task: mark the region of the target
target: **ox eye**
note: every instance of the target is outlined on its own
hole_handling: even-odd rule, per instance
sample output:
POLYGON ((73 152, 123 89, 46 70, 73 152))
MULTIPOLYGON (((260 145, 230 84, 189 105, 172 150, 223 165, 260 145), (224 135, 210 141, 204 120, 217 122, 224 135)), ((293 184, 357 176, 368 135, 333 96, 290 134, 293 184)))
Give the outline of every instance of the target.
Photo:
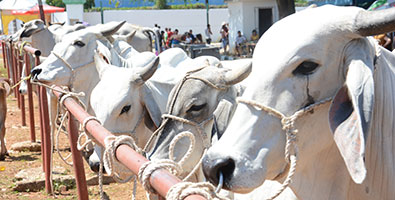
POLYGON ((311 61, 305 61, 299 65, 292 73, 295 75, 301 74, 304 75, 309 75, 313 73, 319 65, 319 64, 316 63, 311 61))
POLYGON ((199 111, 205 107, 206 105, 206 103, 205 103, 201 105, 194 105, 190 107, 187 111, 188 112, 199 111))
POLYGON ((123 107, 120 114, 121 115, 124 113, 126 113, 130 110, 131 106, 132 105, 127 105, 123 107))
POLYGON ((82 47, 86 45, 81 41, 76 41, 72 44, 74 45, 78 45, 76 46, 82 47))

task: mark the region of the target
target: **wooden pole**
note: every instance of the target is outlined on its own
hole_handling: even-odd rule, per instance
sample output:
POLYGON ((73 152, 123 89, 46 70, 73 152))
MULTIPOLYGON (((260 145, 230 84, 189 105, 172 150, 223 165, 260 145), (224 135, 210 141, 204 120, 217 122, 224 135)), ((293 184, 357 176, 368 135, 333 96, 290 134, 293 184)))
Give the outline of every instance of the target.
POLYGON ((45 25, 46 23, 43 7, 42 0, 38 0, 39 11, 40 13, 40 18, 44 23, 45 25))

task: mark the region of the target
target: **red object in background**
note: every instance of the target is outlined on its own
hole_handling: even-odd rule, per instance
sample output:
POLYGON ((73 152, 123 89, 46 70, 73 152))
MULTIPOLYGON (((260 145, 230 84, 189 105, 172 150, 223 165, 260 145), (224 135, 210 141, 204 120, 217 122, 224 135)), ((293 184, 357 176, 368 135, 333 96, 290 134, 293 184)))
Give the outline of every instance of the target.
MULTIPOLYGON (((14 10, 12 11, 12 15, 24 15, 39 14, 39 7, 40 6, 36 5, 31 8, 27 10, 14 10)), ((62 12, 66 9, 64 8, 58 7, 47 5, 43 5, 44 14, 45 13, 49 13, 62 12)))

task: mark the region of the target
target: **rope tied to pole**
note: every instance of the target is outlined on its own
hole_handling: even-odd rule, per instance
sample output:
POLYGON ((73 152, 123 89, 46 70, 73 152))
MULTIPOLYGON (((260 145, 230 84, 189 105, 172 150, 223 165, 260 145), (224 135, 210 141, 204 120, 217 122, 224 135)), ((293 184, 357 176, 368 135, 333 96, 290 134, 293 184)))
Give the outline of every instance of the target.
POLYGON ((136 144, 132 137, 123 135, 119 136, 110 136, 106 137, 104 141, 105 145, 105 150, 103 155, 103 159, 104 165, 106 171, 109 176, 113 176, 116 181, 119 182, 124 183, 130 181, 134 176, 132 172, 126 167, 121 163, 117 159, 115 154, 116 150, 119 146, 123 144, 127 145, 134 150, 139 153, 141 153, 141 150, 136 144))
POLYGON ((205 182, 194 183, 192 182, 181 182, 171 187, 166 196, 166 200, 182 200, 186 198, 187 196, 197 194, 195 195, 200 195, 204 197, 208 200, 230 200, 227 198, 216 195, 215 188, 211 183, 205 182))
POLYGON ((295 173, 296 169, 296 165, 298 160, 298 156, 297 135, 298 131, 295 127, 295 121, 300 117, 306 114, 316 108, 332 100, 332 98, 330 97, 310 105, 301 109, 297 111, 292 115, 288 117, 279 111, 273 108, 264 105, 258 102, 241 98, 236 99, 237 103, 244 103, 244 104, 256 107, 263 111, 267 112, 268 114, 280 119, 282 127, 286 134, 285 157, 285 161, 290 165, 287 177, 286 178, 280 187, 268 200, 272 200, 280 195, 289 185, 292 181, 292 178, 295 173))

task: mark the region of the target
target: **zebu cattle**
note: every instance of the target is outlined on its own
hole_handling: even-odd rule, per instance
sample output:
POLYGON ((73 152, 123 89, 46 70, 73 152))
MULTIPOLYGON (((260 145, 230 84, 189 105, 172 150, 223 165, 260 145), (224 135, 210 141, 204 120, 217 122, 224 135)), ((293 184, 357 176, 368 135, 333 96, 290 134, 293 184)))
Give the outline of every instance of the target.
MULTIPOLYGON (((54 47, 53 51, 43 63, 32 70, 32 79, 46 84, 51 84, 67 86, 73 91, 78 92, 84 92, 85 96, 80 98, 81 100, 86 106, 89 113, 89 99, 91 91, 98 82, 99 78, 94 62, 94 52, 97 47, 97 40, 101 40, 106 41, 105 37, 111 35, 121 27, 124 21, 113 26, 104 26, 100 28, 94 28, 90 27, 85 29, 70 33, 64 36, 62 41, 54 47)), ((53 107, 49 108, 51 122, 56 118, 56 99, 49 104, 53 107)), ((108 42, 104 44, 111 46, 108 42)), ((50 128, 54 129, 53 124, 50 128)))
MULTIPOLYGON (((183 172, 182 177, 189 175, 199 162, 204 153, 204 148, 212 145, 219 139, 230 120, 236 107, 236 97, 241 96, 245 88, 245 85, 238 83, 249 75, 251 68, 251 60, 246 60, 226 61, 222 61, 223 66, 208 66, 199 71, 194 72, 188 75, 185 82, 178 82, 179 87, 174 87, 168 98, 167 109, 166 113, 193 122, 199 126, 195 126, 169 117, 163 123, 165 124, 158 140, 149 155, 149 160, 160 159, 169 159, 169 148, 174 141, 173 140, 185 131, 190 132, 194 135, 196 141, 195 146, 190 157, 182 164, 183 172), (207 123, 215 117, 216 124, 207 123), (218 133, 212 135, 212 129, 218 133), (209 83, 204 82, 209 80, 209 83)), ((281 185, 277 182, 273 181, 268 181, 263 185, 249 194, 226 194, 229 196, 234 196, 234 199, 267 199, 267 192, 275 189, 281 185)), ((174 150, 174 155, 175 161, 179 162, 189 148, 190 142, 189 138, 184 138, 176 143, 174 150)), ((297 199, 288 187, 285 192, 277 199, 297 199)), ((204 177, 198 169, 192 176, 197 181, 204 181, 204 177)), ((222 195, 227 192, 221 191, 222 195)))
POLYGON ((152 52, 152 38, 151 34, 155 37, 155 41, 158 41, 159 36, 157 36, 153 30, 151 28, 147 27, 143 27, 135 25, 129 23, 125 23, 125 25, 120 28, 113 37, 116 39, 125 41, 135 48, 138 52, 141 52, 148 51, 152 52))
POLYGON ((48 56, 55 45, 56 41, 55 40, 55 35, 49 30, 41 19, 36 19, 28 22, 24 24, 21 30, 22 31, 18 39, 23 38, 31 38, 31 46, 40 50, 42 56, 46 57, 48 56))
MULTIPOLYGON (((194 70, 190 73, 187 73, 183 79, 178 82, 176 86, 172 90, 167 101, 166 114, 178 117, 194 122, 197 126, 174 119, 170 116, 163 121, 164 125, 163 129, 159 133, 159 138, 149 156, 150 159, 169 159, 169 146, 173 139, 180 133, 186 131, 192 132, 196 140, 195 148, 189 158, 187 159, 182 167, 183 171, 182 177, 187 176, 199 162, 205 148, 211 147, 212 139, 212 129, 214 121, 214 117, 218 120, 218 116, 212 116, 221 100, 227 101, 226 105, 234 105, 237 94, 241 92, 241 86, 232 86, 247 77, 251 70, 251 62, 232 61, 240 64, 232 68, 226 68, 219 65, 215 66, 208 63, 202 65, 200 70, 194 70)), ((189 147, 190 139, 184 138, 179 141, 175 147, 174 157, 175 161, 179 161, 185 154, 189 147)), ((231 107, 220 108, 219 113, 226 115, 223 117, 227 118, 232 114, 231 107)), ((198 173, 195 172, 195 181, 203 181, 203 177, 198 178, 198 173)))
POLYGON ((69 25, 65 25, 64 23, 62 24, 53 24, 48 27, 48 30, 52 32, 54 34, 55 42, 57 43, 61 41, 63 36, 69 33, 80 30, 86 28, 86 26, 82 24, 69 25))
MULTIPOLYGON (((107 70, 99 70, 104 73, 100 75, 101 80, 93 90, 91 94, 91 106, 96 116, 102 123, 104 127, 114 133, 133 135, 138 142, 138 144, 142 149, 148 138, 156 128, 160 125, 161 119, 161 115, 165 112, 166 106, 167 98, 171 90, 177 82, 181 79, 183 74, 187 71, 201 66, 206 63, 207 58, 212 63, 220 63, 217 58, 209 56, 205 56, 194 59, 189 58, 182 49, 177 48, 173 48, 163 52, 159 55, 160 61, 158 69, 153 76, 142 84, 129 81, 134 75, 134 71, 129 69, 121 68, 113 71, 113 67, 107 70)), ((90 159, 92 165, 98 166, 99 162, 98 157, 90 159)), ((101 68, 105 69, 109 66, 103 62, 100 62, 96 65, 101 68)))
POLYGON ((371 38, 364 37, 395 30, 395 9, 390 9, 374 12, 370 12, 354 7, 323 6, 299 12, 283 19, 275 24, 262 36, 255 49, 253 57, 253 70, 250 76, 250 83, 243 95, 232 119, 223 137, 208 152, 203 162, 203 169, 206 176, 212 183, 218 183, 218 172, 223 173, 225 182, 224 187, 233 191, 246 193, 261 185, 266 179, 271 180, 284 172, 288 164, 284 158, 287 132, 291 146, 289 150, 291 161, 297 159, 296 171, 289 186, 300 199, 392 199, 395 195, 395 171, 394 118, 395 92, 393 84, 395 80, 395 56, 381 47, 371 38), (293 115, 294 113, 302 115, 294 118, 280 117, 293 115), (287 37, 290 32, 294 37, 287 37))
POLYGON ((0 151, 0 161, 4 161, 6 155, 8 154, 7 151, 5 144, 5 136, 6 132, 5 127, 5 123, 7 112, 7 106, 6 97, 9 95, 10 91, 10 84, 9 80, 4 78, 0 78, 0 144, 1 142, 0 151))

